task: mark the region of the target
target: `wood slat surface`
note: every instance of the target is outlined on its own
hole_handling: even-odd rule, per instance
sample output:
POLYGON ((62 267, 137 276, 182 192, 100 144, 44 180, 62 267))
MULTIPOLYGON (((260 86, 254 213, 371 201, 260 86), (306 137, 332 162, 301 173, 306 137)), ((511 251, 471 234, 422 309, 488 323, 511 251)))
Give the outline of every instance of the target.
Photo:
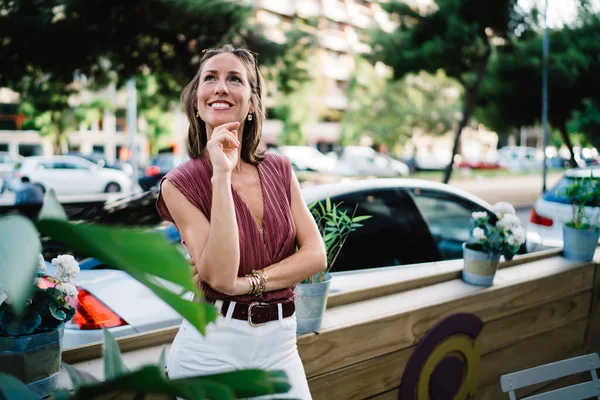
MULTIPOLYGON (((417 343, 427 330, 444 317, 457 312, 467 312, 476 314, 486 322, 570 295, 580 293, 591 288, 591 280, 593 273, 593 266, 569 269, 538 279, 529 280, 482 289, 456 280, 381 298, 334 308, 328 316, 339 321, 336 325, 352 326, 352 329, 337 328, 325 329, 307 341, 299 340, 299 349, 308 377, 317 375, 412 346, 417 343)), ((520 266, 513 269, 523 268, 527 266, 520 266)))
MULTIPOLYGON (((479 380, 480 386, 484 387, 499 381, 500 375, 553 361, 564 359, 576 352, 582 353, 584 340, 583 330, 587 320, 582 319, 574 323, 536 335, 488 354, 482 356, 479 380)), ((405 366, 414 348, 410 348, 398 351, 315 377, 308 379, 313 399, 365 399, 398 387, 405 366)))

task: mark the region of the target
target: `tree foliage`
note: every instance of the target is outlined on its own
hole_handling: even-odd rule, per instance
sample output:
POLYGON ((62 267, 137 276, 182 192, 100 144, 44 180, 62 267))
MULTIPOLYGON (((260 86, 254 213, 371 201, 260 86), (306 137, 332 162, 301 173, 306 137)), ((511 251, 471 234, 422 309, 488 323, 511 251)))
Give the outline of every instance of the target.
MULTIPOLYGON (((525 125, 539 124, 541 117, 542 91, 542 32, 529 32, 514 39, 512 45, 499 48, 492 58, 487 80, 482 86, 478 103, 480 107, 476 112, 477 118, 493 129, 506 133, 525 125)), ((571 151, 571 163, 575 166, 575 161, 570 138, 568 121, 574 116, 574 112, 583 112, 586 107, 585 99, 589 99, 588 113, 593 102, 600 100, 600 86, 595 76, 600 67, 600 18, 587 12, 579 17, 578 24, 549 32, 548 92, 549 96, 549 123, 560 131, 564 141, 571 151)))
POLYGON ((368 135, 377 143, 384 143, 390 150, 408 140, 417 132, 440 135, 448 132, 456 122, 460 113, 458 96, 461 92, 461 87, 455 80, 448 78, 442 70, 438 70, 434 75, 424 72, 406 75, 402 80, 393 81, 387 76, 377 76, 374 67, 363 60, 359 60, 355 74, 350 83, 349 96, 349 106, 342 119, 343 138, 347 145, 356 143, 362 135, 368 135))
MULTIPOLYGON (((130 78, 152 75, 154 99, 162 105, 177 100, 182 87, 190 81, 196 73, 203 49, 215 47, 228 43, 258 52, 262 65, 271 65, 282 55, 286 54, 289 44, 279 44, 266 40, 259 25, 249 22, 253 14, 252 8, 239 2, 212 0, 150 0, 142 2, 134 0, 0 0, 0 86, 8 86, 20 93, 23 100, 33 99, 43 90, 49 94, 43 101, 36 99, 38 112, 53 110, 58 114, 68 108, 66 100, 69 94, 84 86, 92 91, 114 81, 119 89, 130 78), (74 81, 83 84, 77 88, 72 85, 74 81)), ((277 75, 284 86, 293 86, 294 75, 277 75)), ((150 117, 156 116, 156 102, 149 110, 150 117)), ((279 67, 288 68, 290 63, 284 61, 279 67)), ((139 110, 146 109, 143 102, 139 110)))
POLYGON ((397 27, 391 34, 382 30, 374 38, 375 58, 394 68, 394 78, 399 79, 409 73, 423 70, 432 73, 442 68, 449 77, 456 79, 464 87, 464 100, 462 118, 456 129, 452 159, 446 169, 444 183, 449 181, 454 157, 463 127, 467 125, 473 110, 480 85, 484 78, 492 51, 492 39, 505 42, 517 25, 523 23, 523 18, 515 9, 516 0, 492 0, 483 2, 478 0, 436 0, 431 9, 426 12, 411 9, 407 4, 397 2, 385 4, 385 8, 394 15, 398 23, 397 27))

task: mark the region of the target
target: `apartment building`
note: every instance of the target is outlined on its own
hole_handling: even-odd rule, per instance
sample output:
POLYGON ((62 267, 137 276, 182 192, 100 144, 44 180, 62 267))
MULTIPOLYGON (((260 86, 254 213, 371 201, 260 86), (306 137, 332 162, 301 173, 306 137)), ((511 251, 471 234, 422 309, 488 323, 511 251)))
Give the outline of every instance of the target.
MULTIPOLYGON (((340 127, 339 120, 348 105, 346 91, 354 70, 356 56, 370 52, 368 30, 377 27, 389 30, 393 29, 393 24, 388 15, 382 8, 379 1, 359 0, 255 0, 249 1, 256 9, 256 22, 265 27, 265 33, 268 38, 277 42, 285 41, 285 31, 299 25, 317 37, 318 47, 310 58, 310 72, 312 79, 319 84, 314 97, 305 100, 318 104, 319 110, 314 111, 313 120, 303 127, 309 144, 317 146, 323 150, 328 150, 332 144, 338 142, 340 135, 340 127)), ((278 144, 277 138, 283 126, 280 121, 268 120, 262 137, 266 144, 278 144)))

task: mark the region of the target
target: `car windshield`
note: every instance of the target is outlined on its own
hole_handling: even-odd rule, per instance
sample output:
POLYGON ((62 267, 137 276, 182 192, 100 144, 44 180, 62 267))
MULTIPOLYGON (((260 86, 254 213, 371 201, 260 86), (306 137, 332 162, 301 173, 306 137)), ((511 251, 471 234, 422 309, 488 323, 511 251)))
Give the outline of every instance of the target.
MULTIPOLYGON (((583 179, 580 177, 571 177, 565 176, 552 188, 547 191, 542 197, 542 199, 551 202, 559 203, 564 204, 571 204, 571 202, 565 195, 565 191, 568 186, 578 179, 583 179)), ((586 206, 593 206, 591 201, 586 204, 586 206)), ((594 177, 594 181, 598 182, 600 178, 594 177)))

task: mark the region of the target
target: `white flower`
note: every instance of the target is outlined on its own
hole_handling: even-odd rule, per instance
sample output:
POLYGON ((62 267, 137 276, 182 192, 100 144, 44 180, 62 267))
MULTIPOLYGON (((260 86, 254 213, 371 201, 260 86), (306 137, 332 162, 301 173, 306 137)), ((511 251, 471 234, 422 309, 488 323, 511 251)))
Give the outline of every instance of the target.
POLYGON ((509 245, 519 245, 519 246, 525 242, 526 233, 524 228, 520 227, 516 227, 511 230, 511 234, 508 236, 507 241, 509 245))
POLYGON ((52 259, 52 264, 57 266, 57 274, 56 278, 64 281, 68 282, 72 281, 76 277, 80 270, 79 264, 72 255, 60 255, 56 258, 52 259))
POLYGON ((43 272, 44 272, 48 269, 47 268, 44 258, 42 254, 39 254, 39 263, 38 268, 43 272))
POLYGON ((520 220, 516 215, 512 214, 506 214, 498 221, 497 226, 500 228, 508 231, 516 228, 520 227, 520 220))
POLYGON ((78 297, 78 291, 76 288, 76 286, 70 283, 60 283, 54 287, 56 288, 56 289, 62 292, 67 296, 74 298, 78 297))
POLYGON ((484 211, 480 212, 473 212, 472 215, 472 219, 477 220, 483 219, 488 217, 488 213, 484 211))
POLYGON ((475 238, 480 241, 482 241, 486 239, 485 232, 483 229, 479 228, 474 228, 472 233, 474 238, 475 238))
POLYGON ((498 218, 501 219, 507 214, 516 214, 516 210, 514 208, 510 203, 504 202, 497 202, 492 208, 492 209, 498 218))

